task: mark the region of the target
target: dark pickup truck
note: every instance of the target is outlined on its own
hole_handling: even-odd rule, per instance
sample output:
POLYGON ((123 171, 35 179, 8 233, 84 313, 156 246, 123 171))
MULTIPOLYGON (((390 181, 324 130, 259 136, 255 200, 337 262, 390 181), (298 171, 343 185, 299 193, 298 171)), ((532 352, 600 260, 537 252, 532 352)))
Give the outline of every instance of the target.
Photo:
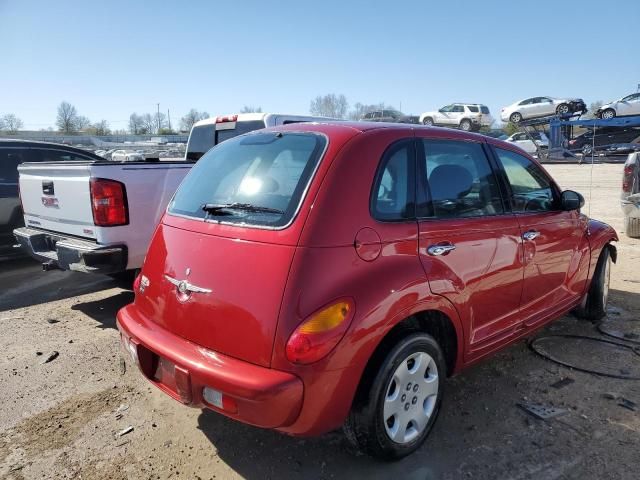
POLYGON ((41 162, 79 160, 103 160, 102 158, 83 150, 58 144, 32 141, 0 139, 0 254, 14 253, 13 245, 17 243, 13 234, 14 229, 24 225, 19 196, 18 185, 18 176, 17 165, 26 162, 41 162))

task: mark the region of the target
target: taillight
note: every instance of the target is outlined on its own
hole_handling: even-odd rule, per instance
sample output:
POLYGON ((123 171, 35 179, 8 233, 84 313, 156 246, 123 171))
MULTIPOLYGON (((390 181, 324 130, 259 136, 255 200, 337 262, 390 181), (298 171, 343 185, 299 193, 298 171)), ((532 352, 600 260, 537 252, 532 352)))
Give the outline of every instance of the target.
POLYGON ((576 139, 570 139, 568 143, 570 144, 568 145, 575 145, 576 143, 576 139))
POLYGON ((635 165, 631 164, 629 165, 625 165, 623 173, 623 177, 622 188, 623 192, 627 193, 631 192, 633 184, 633 176, 635 165))
POLYGON ((354 303, 348 299, 342 299, 324 308, 312 315, 298 326, 287 341, 286 348, 286 355, 289 361, 299 364, 307 364, 315 362, 321 359, 331 352, 336 345, 340 342, 349 326, 354 313, 354 303))
POLYGON ((121 182, 105 179, 93 178, 90 182, 92 208, 94 223, 97 226, 118 226, 128 224, 128 209, 125 186, 121 182))
POLYGON ((236 122, 238 117, 237 113, 236 115, 218 116, 216 118, 216 123, 236 122))

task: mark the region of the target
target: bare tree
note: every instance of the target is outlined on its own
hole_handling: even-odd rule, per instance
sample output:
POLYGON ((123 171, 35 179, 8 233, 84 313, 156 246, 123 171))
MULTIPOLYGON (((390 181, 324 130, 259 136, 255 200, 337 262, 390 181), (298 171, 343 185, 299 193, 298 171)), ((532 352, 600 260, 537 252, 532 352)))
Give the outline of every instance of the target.
POLYGON ((92 127, 95 131, 95 135, 102 136, 111 134, 111 130, 110 129, 107 121, 106 120, 102 120, 100 121, 95 123, 92 127))
POLYGON ((597 110, 603 106, 603 102, 599 100, 594 102, 593 102, 589 105, 589 109, 588 112, 581 118, 588 119, 592 119, 596 118, 596 114, 597 110))
POLYGON ((77 131, 78 117, 79 117, 76 108, 68 102, 64 101, 58 106, 56 124, 59 130, 60 131, 66 133, 73 133, 77 131))
POLYGON ((329 94, 322 96, 318 96, 313 100, 311 101, 310 108, 310 113, 313 115, 337 118, 345 118, 348 110, 348 101, 344 95, 329 94))
POLYGON ((131 134, 136 134, 147 133, 141 131, 143 128, 143 120, 141 116, 134 112, 130 115, 129 122, 129 130, 131 134))
POLYGON ((199 112, 198 110, 191 108, 189 112, 182 117, 180 122, 181 130, 186 131, 190 131, 195 123, 210 116, 207 112, 199 112))
POLYGON ((145 133, 150 134, 154 133, 157 125, 157 120, 155 115, 152 115, 148 113, 147 113, 141 116, 143 129, 145 130, 145 133))
POLYGON ((6 130, 8 133, 13 134, 17 133, 22 127, 23 129, 24 124, 21 119, 20 119, 14 114, 5 114, 0 120, 0 130, 6 130))
POLYGON ((357 102, 353 107, 349 113, 348 118, 352 120, 359 120, 367 113, 373 111, 389 109, 393 109, 393 107, 385 104, 383 101, 377 104, 364 104, 357 102))
POLYGON ((261 106, 256 107, 248 105, 245 105, 240 111, 240 113, 262 113, 262 109, 261 106))
POLYGON ((79 131, 87 129, 91 124, 91 122, 88 118, 84 116, 78 115, 75 127, 76 127, 76 131, 79 131))

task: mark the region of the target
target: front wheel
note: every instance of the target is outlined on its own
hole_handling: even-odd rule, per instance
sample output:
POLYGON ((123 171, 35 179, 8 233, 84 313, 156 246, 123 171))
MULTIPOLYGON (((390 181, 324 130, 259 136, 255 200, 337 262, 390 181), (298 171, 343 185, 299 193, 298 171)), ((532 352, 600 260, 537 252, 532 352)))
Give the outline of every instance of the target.
POLYGON ((428 435, 437 417, 442 399, 444 378, 446 374, 444 356, 438 344, 431 336, 421 333, 414 333, 399 340, 386 356, 377 370, 371 383, 362 382, 344 428, 347 438, 361 451, 375 457, 387 460, 397 460, 412 453, 419 448, 428 435))
POLYGON ((518 112, 515 112, 510 115, 510 122, 514 124, 518 124, 522 119, 522 115, 518 112))
POLYGON ((568 104, 564 104, 565 103, 558 105, 558 107, 556 109, 556 113, 560 115, 565 115, 569 113, 570 112, 570 108, 568 104))
POLYGON ((583 155, 591 155, 592 151, 592 145, 587 143, 588 144, 583 145, 582 150, 583 155))
POLYGON ((578 312, 580 317, 596 322, 605 317, 608 300, 611 266, 611 255, 607 244, 603 249, 598 260, 594 274, 584 307, 580 308, 578 312))

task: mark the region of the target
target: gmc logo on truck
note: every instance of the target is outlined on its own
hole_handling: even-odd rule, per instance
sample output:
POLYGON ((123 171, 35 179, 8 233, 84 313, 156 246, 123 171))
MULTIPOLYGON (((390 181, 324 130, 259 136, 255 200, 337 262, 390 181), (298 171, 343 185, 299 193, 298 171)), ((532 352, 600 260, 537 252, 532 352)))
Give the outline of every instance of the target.
POLYGON ((57 198, 53 197, 42 197, 42 204, 46 207, 50 207, 57 208, 59 207, 58 200, 57 198))

